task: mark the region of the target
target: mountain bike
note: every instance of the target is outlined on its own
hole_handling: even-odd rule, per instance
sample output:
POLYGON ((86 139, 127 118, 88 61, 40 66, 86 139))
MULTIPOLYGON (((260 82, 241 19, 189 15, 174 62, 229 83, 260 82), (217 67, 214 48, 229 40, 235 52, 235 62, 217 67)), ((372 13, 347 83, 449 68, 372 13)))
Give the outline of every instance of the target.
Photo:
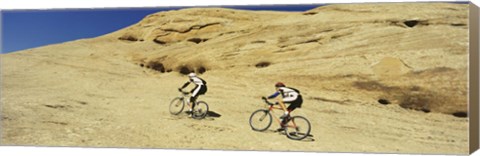
MULTIPOLYGON (((182 94, 180 96, 173 99, 170 103, 169 110, 171 114, 176 115, 180 114, 183 110, 185 106, 186 105, 190 107, 190 93, 188 92, 183 91, 181 89, 177 90, 182 94)), ((207 103, 203 101, 198 101, 194 103, 194 108, 191 113, 192 113, 192 118, 197 119, 202 119, 206 117, 209 108, 207 103)))
POLYGON ((272 113, 273 110, 284 110, 280 107, 275 107, 273 103, 269 102, 266 98, 262 98, 267 105, 268 105, 268 109, 261 109, 254 111, 250 117, 249 122, 252 130, 259 131, 265 131, 271 126, 272 122, 272 116, 278 123, 281 127, 284 127, 284 130, 288 138, 295 140, 301 140, 305 138, 310 135, 311 128, 311 124, 305 117, 301 116, 296 116, 290 117, 290 115, 283 119, 286 120, 283 125, 279 118, 272 113))

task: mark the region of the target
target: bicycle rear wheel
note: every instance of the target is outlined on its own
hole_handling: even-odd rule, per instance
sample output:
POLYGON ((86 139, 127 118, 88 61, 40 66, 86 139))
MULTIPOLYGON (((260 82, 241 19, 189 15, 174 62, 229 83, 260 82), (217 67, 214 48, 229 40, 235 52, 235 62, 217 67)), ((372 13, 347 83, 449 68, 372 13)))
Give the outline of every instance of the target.
POLYGON ((264 131, 268 129, 271 126, 272 122, 272 117, 268 110, 262 109, 261 109, 252 113, 252 114, 250 117, 249 122, 252 129, 252 130, 259 131, 264 131))
POLYGON ((185 103, 184 105, 184 102, 183 97, 177 97, 173 99, 170 103, 169 110, 171 114, 176 115, 177 115, 183 111, 185 103))
POLYGON ((192 118, 197 119, 201 119, 205 118, 208 112, 209 108, 207 103, 203 101, 200 101, 196 103, 193 111, 192 118))
POLYGON ((285 129, 285 131, 287 135, 288 138, 295 140, 301 140, 309 136, 311 130, 311 126, 309 121, 304 117, 300 116, 293 116, 288 123, 288 125, 285 129))

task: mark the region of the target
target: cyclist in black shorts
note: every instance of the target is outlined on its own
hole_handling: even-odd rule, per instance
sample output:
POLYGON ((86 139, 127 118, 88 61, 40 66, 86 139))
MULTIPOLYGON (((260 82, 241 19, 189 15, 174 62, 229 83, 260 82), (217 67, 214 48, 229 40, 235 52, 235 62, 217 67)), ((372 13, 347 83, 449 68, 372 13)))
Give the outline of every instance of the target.
POLYGON ((281 130, 288 119, 284 119, 290 115, 288 114, 297 108, 301 108, 302 102, 303 104, 303 99, 298 90, 294 88, 284 86, 286 85, 281 82, 279 82, 275 84, 276 92, 273 94, 267 97, 268 99, 272 99, 277 97, 278 95, 282 95, 281 101, 280 98, 276 104, 280 104, 280 106, 284 111, 284 115, 281 116, 282 122, 282 127, 278 129, 281 130), (288 108, 285 107, 285 103, 290 104, 288 108))
POLYGON ((204 95, 207 91, 206 81, 200 78, 194 73, 191 73, 187 76, 189 76, 189 81, 188 81, 178 90, 181 90, 188 86, 190 83, 194 83, 196 86, 189 92, 192 94, 190 100, 190 106, 189 110, 190 114, 191 112, 195 106, 194 107, 195 102, 199 95, 204 95))

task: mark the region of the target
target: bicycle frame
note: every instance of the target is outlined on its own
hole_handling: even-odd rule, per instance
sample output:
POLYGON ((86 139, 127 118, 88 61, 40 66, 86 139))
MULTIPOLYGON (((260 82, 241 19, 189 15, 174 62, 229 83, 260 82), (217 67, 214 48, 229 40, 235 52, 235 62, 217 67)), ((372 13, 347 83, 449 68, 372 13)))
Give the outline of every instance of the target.
POLYGON ((273 112, 276 110, 285 110, 280 106, 273 106, 276 104, 270 103, 266 97, 262 97, 262 98, 268 106, 265 108, 254 111, 250 117, 249 122, 252 130, 261 132, 267 130, 271 126, 273 118, 275 118, 275 121, 283 128, 276 130, 280 132, 284 131, 288 138, 295 140, 301 140, 309 136, 311 129, 311 125, 309 121, 305 117, 301 116, 290 116, 290 112, 283 120, 278 118, 273 112))
POLYGON ((191 101, 191 94, 188 92, 182 91, 181 89, 177 90, 182 94, 179 96, 174 98, 170 103, 169 109, 171 114, 176 115, 177 115, 183 111, 185 107, 187 104, 189 111, 187 111, 191 114, 192 118, 201 119, 205 118, 208 113, 208 105, 206 102, 202 101, 191 101))
POLYGON ((188 105, 190 105, 190 95, 189 94, 191 93, 181 91, 181 96, 183 101, 188 105))
MULTIPOLYGON (((279 107, 275 107, 274 104, 271 103, 266 100, 265 101, 269 106, 268 108, 269 112, 273 112, 275 110, 282 110, 283 112, 283 108, 279 107)), ((296 122, 290 122, 294 125, 290 125, 289 123, 291 123, 288 121, 290 117, 290 111, 289 114, 286 119, 287 121, 285 126, 288 127, 296 128, 297 127, 295 123, 296 122)), ((270 113, 278 124, 282 126, 282 124, 280 120, 274 113, 270 113)))
POLYGON ((186 104, 187 106, 191 107, 190 101, 191 103, 190 98, 191 96, 189 92, 182 91, 178 91, 181 92, 181 96, 183 100, 186 104))

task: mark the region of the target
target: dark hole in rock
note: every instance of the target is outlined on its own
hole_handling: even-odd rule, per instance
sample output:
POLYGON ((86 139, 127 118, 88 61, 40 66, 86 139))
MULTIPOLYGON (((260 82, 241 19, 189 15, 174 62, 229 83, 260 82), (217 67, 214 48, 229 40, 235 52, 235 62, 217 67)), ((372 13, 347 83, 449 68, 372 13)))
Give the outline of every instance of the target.
POLYGON ((190 38, 192 39, 188 39, 187 41, 197 43, 195 44, 199 44, 199 43, 207 41, 209 39, 195 38, 190 38))
POLYGON ((166 42, 161 40, 155 39, 152 41, 155 42, 155 43, 163 45, 167 43, 166 42))
POLYGON ((262 40, 258 40, 257 41, 253 41, 250 43, 254 44, 265 43, 267 42, 262 40))
POLYGON ((342 36, 338 35, 334 35, 330 38, 332 39, 336 39, 342 36))
POLYGON ((460 23, 455 23, 451 24, 451 26, 466 26, 466 24, 460 23))
POLYGON ((202 66, 203 67, 199 67, 197 70, 198 73, 202 74, 206 72, 206 68, 202 66))
POLYGON ((179 68, 179 73, 184 74, 182 75, 187 75, 192 72, 188 67, 184 66, 183 66, 179 68))
POLYGON ((120 40, 134 41, 138 41, 138 39, 132 36, 124 36, 117 38, 120 40))
POLYGON ((431 110, 427 108, 422 108, 421 111, 422 111, 426 113, 432 112, 431 111, 431 110))
POLYGON ((65 108, 65 106, 61 105, 43 105, 50 108, 58 109, 56 108, 65 108))
POLYGON ((144 67, 144 66, 143 62, 141 65, 140 63, 140 67, 144 67))
POLYGON ((148 65, 144 67, 149 68, 151 67, 148 65))
POLYGON ((311 39, 313 40, 308 40, 301 43, 300 44, 312 43, 317 42, 321 39, 311 39))
POLYGON ((404 21, 404 24, 409 27, 413 27, 419 23, 419 21, 415 20, 406 20, 408 21, 404 21))
POLYGON ((389 100, 385 99, 379 99, 378 101, 379 103, 384 105, 391 104, 391 102, 389 100))
POLYGON ((268 62, 260 62, 255 65, 257 68, 262 68, 267 67, 272 63, 268 62))
POLYGON ((318 13, 316 12, 307 12, 303 13, 303 15, 314 15, 318 13))
POLYGON ((468 114, 465 112, 456 112, 451 114, 454 115, 452 116, 464 118, 468 117, 468 114))
POLYGON ((153 70, 159 71, 163 73, 165 72, 165 68, 163 64, 161 63, 154 62, 150 63, 150 65, 153 70))
POLYGON ((167 69, 166 72, 172 72, 172 69, 167 69))

